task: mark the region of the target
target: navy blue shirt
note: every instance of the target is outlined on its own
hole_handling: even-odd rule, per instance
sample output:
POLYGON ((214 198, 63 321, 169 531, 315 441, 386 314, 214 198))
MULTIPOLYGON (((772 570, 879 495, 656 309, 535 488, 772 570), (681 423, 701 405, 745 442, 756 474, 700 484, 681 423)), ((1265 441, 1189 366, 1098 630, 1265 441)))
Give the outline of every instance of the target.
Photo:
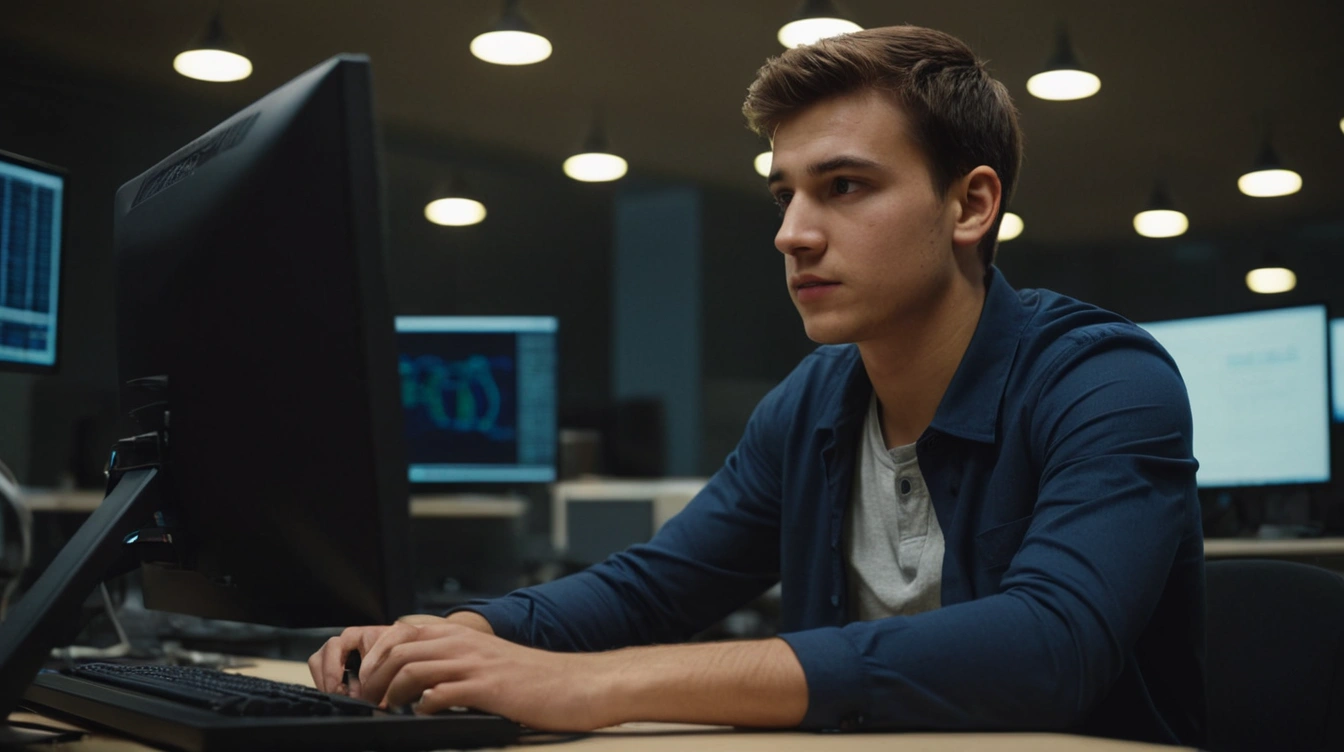
POLYGON ((781 636, 793 649, 805 673, 810 698, 802 728, 1056 730, 1195 746, 1204 743, 1204 563, 1189 401, 1174 361, 1147 333, 1118 315, 1045 290, 1015 290, 992 268, 979 325, 931 423, 916 444, 918 460, 946 541, 939 610, 862 622, 850 621, 841 536, 863 420, 872 390, 856 346, 824 346, 809 356, 758 405, 737 448, 697 497, 653 538, 576 575, 471 606, 505 639, 554 650, 587 651, 685 640, 781 582, 781 636))

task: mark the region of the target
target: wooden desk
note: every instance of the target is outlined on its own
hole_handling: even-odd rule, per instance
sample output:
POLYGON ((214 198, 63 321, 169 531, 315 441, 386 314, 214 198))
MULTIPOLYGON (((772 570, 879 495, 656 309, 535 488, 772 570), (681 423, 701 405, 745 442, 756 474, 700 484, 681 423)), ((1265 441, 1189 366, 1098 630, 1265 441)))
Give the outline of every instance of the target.
MULTIPOLYGON (((1170 750, 1179 748, 1060 734, 1017 733, 989 734, 869 733, 841 734, 736 730, 724 727, 653 723, 631 723, 602 730, 556 747, 567 752, 616 752, 630 750, 641 752, 683 752, 688 749, 704 752, 799 752, 814 750, 829 752, 958 752, 981 750, 1001 752, 1136 752, 1140 750, 1170 750)), ((238 673, 313 686, 306 663, 257 659, 254 665, 237 669, 238 673)), ((95 734, 79 742, 59 747, 62 752, 139 752, 150 749, 133 742, 95 734)), ((19 713, 13 719, 65 726, 31 714, 19 713)), ((538 747, 544 741, 524 743, 520 747, 538 747)))
MULTIPOLYGON (((704 479, 663 479, 658 481, 574 481, 555 484, 553 492, 554 515, 553 536, 557 547, 563 549, 565 540, 565 518, 562 505, 571 498, 589 501, 605 499, 653 499, 656 527, 674 514, 704 485, 704 479)), ((1344 537, 1294 539, 1212 538, 1205 540, 1205 558, 1297 558, 1329 556, 1344 556, 1344 537)), ((442 495, 438 496, 411 496, 410 515, 414 518, 447 517, 492 517, 515 518, 525 514, 527 505, 522 499, 467 495, 442 495)), ((33 511, 91 513, 103 499, 102 491, 75 490, 25 489, 24 501, 33 511)))
MULTIPOLYGON (((527 502, 518 498, 460 494, 454 495, 414 496, 410 497, 410 516, 414 518, 442 517, 473 518, 517 518, 526 513, 527 502)), ((92 513, 104 499, 103 491, 80 489, 61 490, 51 489, 24 489, 24 502, 30 510, 40 512, 77 513, 92 513)))
POLYGON ((32 511, 41 512, 90 513, 94 511, 104 498, 104 492, 84 489, 74 489, 64 490, 23 488, 23 502, 32 511))
POLYGON ((1328 556, 1344 556, 1344 538, 1338 537, 1323 538, 1275 539, 1235 538, 1213 538, 1205 540, 1205 559, 1224 558, 1253 558, 1262 557, 1285 558, 1328 556))

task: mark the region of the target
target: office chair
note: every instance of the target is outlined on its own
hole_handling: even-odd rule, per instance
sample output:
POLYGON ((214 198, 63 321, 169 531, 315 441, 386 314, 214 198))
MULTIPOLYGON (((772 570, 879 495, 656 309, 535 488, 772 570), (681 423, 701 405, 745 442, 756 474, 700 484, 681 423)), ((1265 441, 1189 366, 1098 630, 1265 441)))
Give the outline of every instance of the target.
POLYGON ((1328 570, 1306 564, 1269 560, 1220 560, 1207 564, 1207 658, 1208 742, 1211 752, 1344 750, 1344 578, 1328 570))

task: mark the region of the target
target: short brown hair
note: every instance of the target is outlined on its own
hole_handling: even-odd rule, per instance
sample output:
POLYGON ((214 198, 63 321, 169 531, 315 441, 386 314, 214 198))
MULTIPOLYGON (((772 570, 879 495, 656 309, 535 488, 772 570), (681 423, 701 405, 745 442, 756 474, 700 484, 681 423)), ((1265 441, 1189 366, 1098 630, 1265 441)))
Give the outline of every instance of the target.
POLYGON ((780 124, 820 101, 869 88, 891 93, 914 123, 914 139, 929 160, 935 190, 941 198, 955 181, 981 164, 995 169, 1003 186, 1000 212, 977 250, 987 270, 994 259, 999 225, 1015 185, 1022 156, 1022 137, 1016 109, 1005 86, 991 76, 967 45, 947 33, 915 26, 894 26, 854 32, 789 50, 767 61, 750 87, 742 110, 753 132, 770 139, 780 124))

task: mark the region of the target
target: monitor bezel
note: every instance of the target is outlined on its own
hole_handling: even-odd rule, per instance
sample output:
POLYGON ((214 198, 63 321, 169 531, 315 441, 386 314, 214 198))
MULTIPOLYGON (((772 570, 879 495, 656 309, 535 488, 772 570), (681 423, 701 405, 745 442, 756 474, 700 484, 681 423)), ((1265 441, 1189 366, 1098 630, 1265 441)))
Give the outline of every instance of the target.
POLYGON ((1327 307, 1327 331, 1328 351, 1330 355, 1328 369, 1330 380, 1331 401, 1330 406, 1331 426, 1344 426, 1344 421, 1335 417, 1336 394, 1334 390, 1334 380, 1335 376, 1333 358, 1335 344, 1331 329, 1333 324, 1337 321, 1344 327, 1344 316, 1329 316, 1329 311, 1327 307))
POLYGON ((62 362, 63 330, 65 318, 65 279, 67 263, 69 199, 70 182, 68 169, 39 160, 0 149, 0 161, 10 162, 23 167, 48 174, 62 179, 59 253, 56 271, 56 321, 53 330, 56 342, 54 358, 52 364, 25 363, 0 358, 0 372, 6 372, 51 375, 59 372, 62 362))

